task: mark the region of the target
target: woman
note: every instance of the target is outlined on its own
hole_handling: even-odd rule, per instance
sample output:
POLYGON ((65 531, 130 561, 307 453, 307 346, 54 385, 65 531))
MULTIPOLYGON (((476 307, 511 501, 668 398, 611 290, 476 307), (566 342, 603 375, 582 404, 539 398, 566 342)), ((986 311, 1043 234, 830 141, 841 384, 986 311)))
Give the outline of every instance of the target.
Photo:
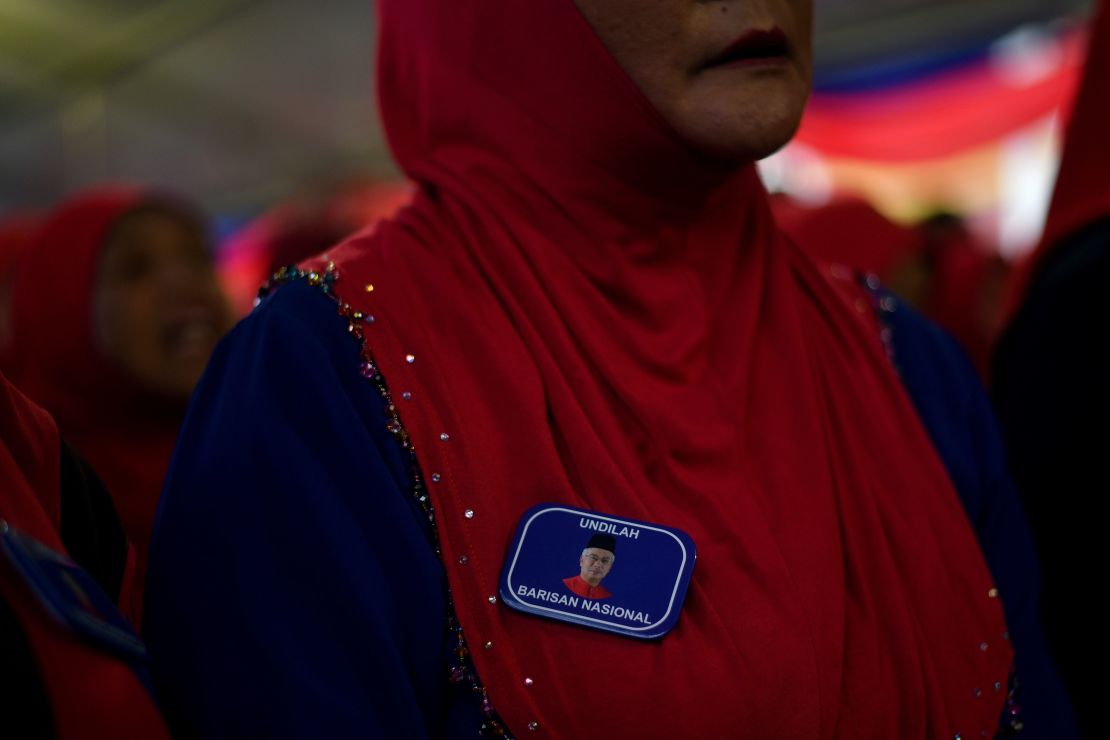
POLYGON ((1074 700, 1084 737, 1100 737, 1102 698, 1089 679, 1100 667, 1086 637, 1101 626, 1101 615, 1088 598, 1090 565, 1102 558, 1101 502, 1110 486, 1110 476, 1103 461, 1108 440, 1110 353, 1106 289, 1110 279, 1110 152, 1105 141, 1110 115, 1105 96, 1110 80, 1110 6, 1103 2, 1092 25, 1088 61, 1067 132, 1063 157, 1044 237, 1014 289, 1013 303, 1020 305, 995 350, 992 391, 1017 486, 1028 512, 1045 573, 1044 625, 1074 700))
POLYGON ((64 437, 95 469, 111 493, 129 539, 136 549, 140 590, 157 501, 187 400, 217 340, 231 321, 216 282, 203 228, 196 214, 181 203, 146 190, 120 187, 95 190, 77 195, 48 214, 13 277, 11 322, 13 337, 6 371, 17 386, 54 416, 64 437))
POLYGON ((141 646, 112 605, 123 579, 124 536, 93 478, 84 476, 79 462, 65 447, 50 416, 23 396, 0 374, 0 655, 4 656, 0 676, 0 705, 7 733, 30 739, 169 738, 168 732, 152 698, 141 646), (74 590, 50 592, 33 574, 48 575, 62 573, 74 590), (71 617, 76 613, 85 621, 80 625, 71 617), (99 612, 93 617, 89 597, 99 612))
MULTIPOLYGON (((194 401, 165 491, 154 548, 146 633, 170 710, 184 733, 208 737, 463 737, 486 733, 564 737, 973 737, 994 733, 1004 709, 1011 658, 1002 609, 959 498, 885 355, 866 293, 826 278, 777 233, 751 162, 785 143, 798 123, 809 85, 810 2, 635 2, 618 0, 451 3, 440 0, 380 1, 380 104, 395 156, 421 190, 412 206, 301 271, 282 271, 279 288, 219 348, 194 401), (521 515, 545 502, 652 523, 690 534, 698 555, 678 625, 660 640, 643 642, 507 610, 497 577, 521 515)), ((1004 492, 984 486, 984 520, 1014 513, 1004 492)), ((1024 599, 1023 574, 998 585, 1024 599)), ((630 562, 621 545, 610 580, 630 562)), ((559 577, 583 547, 574 540, 559 577)))

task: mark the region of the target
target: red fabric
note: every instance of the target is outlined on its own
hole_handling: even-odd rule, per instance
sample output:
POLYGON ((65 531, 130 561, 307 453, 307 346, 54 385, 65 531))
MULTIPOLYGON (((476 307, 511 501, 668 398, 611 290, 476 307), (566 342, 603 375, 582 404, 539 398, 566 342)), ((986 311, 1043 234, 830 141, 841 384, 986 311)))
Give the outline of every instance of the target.
POLYGON ((356 182, 313 196, 304 195, 292 198, 264 214, 238 232, 223 245, 218 256, 218 267, 221 283, 229 297, 236 315, 245 315, 252 308, 260 286, 276 269, 297 263, 330 248, 368 223, 390 216, 411 199, 412 189, 408 183, 356 182))
MULTIPOLYGON (((53 622, 5 560, 0 557, 0 598, 14 611, 35 656, 54 712, 55 731, 60 740, 135 738, 157 740, 170 737, 158 711, 133 672, 125 665, 79 640, 53 622)), ((49 415, 31 402, 0 376, 0 519, 57 551, 66 552, 57 533, 60 521, 59 435, 49 415)))
POLYGON ((7 216, 0 223, 0 372, 10 364, 7 356, 10 351, 11 337, 10 306, 10 276, 16 263, 33 238, 34 231, 38 223, 38 219, 30 215, 7 216))
POLYGON ((1091 26, 1086 65, 1066 132, 1064 149, 1055 189, 1041 242, 1016 273, 1007 301, 1007 315, 1012 314, 1024 296, 1033 278, 1054 248, 1083 227, 1110 214, 1110 146, 1106 145, 1110 125, 1110 99, 1107 94, 1110 89, 1110 3, 1104 2, 1100 4, 1091 26))
POLYGON ((39 219, 31 214, 7 216, 0 222, 0 282, 4 281, 27 245, 32 238, 39 219))
POLYGON ((12 306, 13 342, 8 376, 20 389, 54 416, 65 439, 90 463, 109 490, 129 539, 136 549, 136 586, 130 616, 138 616, 153 517, 184 409, 145 394, 101 352, 94 337, 92 302, 101 247, 112 225, 122 216, 157 196, 141 189, 120 187, 95 190, 74 197, 49 214, 14 275, 12 306))
POLYGON ((570 590, 578 595, 588 599, 604 599, 610 597, 612 593, 602 585, 592 586, 579 575, 563 579, 564 585, 570 590))
POLYGON ((883 276, 924 247, 922 236, 915 230, 894 223, 881 214, 865 200, 854 198, 843 198, 817 208, 799 207, 781 198, 775 198, 772 203, 777 222, 782 230, 789 236, 816 262, 843 265, 859 271, 883 276))
POLYGON ((949 332, 963 347, 984 379, 987 375, 991 346, 1008 268, 1001 258, 980 246, 969 231, 957 223, 947 225, 926 223, 919 228, 928 234, 932 278, 924 311, 927 316, 949 332))
POLYGON ((1069 35, 1058 41, 1059 62, 1050 73, 1027 84, 1014 83, 992 59, 896 88, 864 93, 820 93, 810 102, 796 140, 832 157, 898 162, 941 158, 986 145, 1052 114, 1069 99, 1078 78, 1082 56, 1082 42, 1077 35, 1069 35))
POLYGON ((1006 681, 1011 659, 1001 610, 962 507, 881 346, 877 323, 865 304, 858 308, 777 232, 754 168, 710 161, 681 144, 600 43, 571 0, 493 0, 477 4, 431 0, 380 0, 379 88, 384 121, 396 159, 422 191, 396 218, 332 251, 339 297, 376 318, 365 334, 428 477, 450 587, 480 676, 495 707, 519 737, 533 721, 549 737, 947 738, 994 732, 1002 706, 1001 694, 973 689, 1006 681), (699 553, 685 607, 675 631, 651 644, 522 615, 490 601, 518 517, 539 502, 555 502, 678 527, 692 535, 699 553))

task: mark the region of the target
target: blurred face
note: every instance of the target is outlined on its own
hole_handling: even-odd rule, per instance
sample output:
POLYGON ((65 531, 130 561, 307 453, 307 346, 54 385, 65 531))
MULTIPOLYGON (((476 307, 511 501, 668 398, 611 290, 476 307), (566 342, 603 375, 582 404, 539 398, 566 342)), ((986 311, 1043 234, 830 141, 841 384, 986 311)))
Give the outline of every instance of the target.
POLYGON ((785 144, 797 129, 811 85, 812 0, 575 0, 576 5, 623 69, 676 132, 696 148, 715 157, 736 161, 751 161, 769 155, 785 144))
POLYGON ((590 586, 597 586, 608 574, 612 567, 615 555, 610 551, 599 548, 585 548, 580 559, 581 576, 590 586))
POLYGON ((114 226, 102 252, 94 301, 96 335, 101 348, 125 372, 148 389, 172 397, 187 398, 199 378, 219 337, 229 328, 231 317, 216 279, 202 230, 190 221, 167 210, 149 208, 132 212, 114 226))

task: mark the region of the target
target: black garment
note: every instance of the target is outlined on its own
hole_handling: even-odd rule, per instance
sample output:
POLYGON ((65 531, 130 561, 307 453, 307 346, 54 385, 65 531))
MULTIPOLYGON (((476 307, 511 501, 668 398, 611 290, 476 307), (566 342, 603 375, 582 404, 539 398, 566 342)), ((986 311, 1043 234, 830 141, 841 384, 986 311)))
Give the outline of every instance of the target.
MULTIPOLYGON (((60 460, 61 486, 61 538, 71 558, 83 568, 113 600, 118 601, 125 573, 128 545, 109 495, 103 485, 87 464, 62 441, 60 460)), ((4 727, 29 740, 49 740, 55 737, 50 700, 35 658, 20 622, 5 600, 0 595, 0 736, 7 737, 4 727)))
POLYGON ((90 466, 63 441, 61 453, 61 511, 60 536, 71 558, 89 574, 112 600, 118 602, 125 572, 128 549, 126 537, 110 496, 102 483, 90 466))
POLYGON ((0 595, 0 714, 3 724, 10 728, 19 728, 20 737, 24 737, 28 740, 51 740, 55 737, 51 705, 35 658, 28 644, 20 622, 5 600, 0 595))
POLYGON ((1075 234, 1047 258, 1020 309, 995 352, 992 391, 1014 479, 1027 511, 1043 566, 1043 616, 1048 639, 1073 698, 1084 737, 1095 737, 1101 695, 1095 646, 1100 646, 1104 610, 1096 607, 1093 599, 1106 578, 1101 569, 1104 528, 1100 503, 1110 490, 1110 329, 1110 222, 1107 218, 1075 234))

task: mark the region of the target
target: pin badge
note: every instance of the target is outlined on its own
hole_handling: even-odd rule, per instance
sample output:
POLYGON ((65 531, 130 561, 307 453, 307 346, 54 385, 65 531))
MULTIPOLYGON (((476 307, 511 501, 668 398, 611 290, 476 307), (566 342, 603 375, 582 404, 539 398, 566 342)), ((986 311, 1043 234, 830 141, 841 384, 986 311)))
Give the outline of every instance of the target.
POLYGON ((696 557, 694 542, 686 533, 670 527, 556 504, 542 504, 527 511, 520 521, 501 573, 500 596, 505 605, 521 612, 640 639, 658 639, 671 630, 678 621, 696 557))

